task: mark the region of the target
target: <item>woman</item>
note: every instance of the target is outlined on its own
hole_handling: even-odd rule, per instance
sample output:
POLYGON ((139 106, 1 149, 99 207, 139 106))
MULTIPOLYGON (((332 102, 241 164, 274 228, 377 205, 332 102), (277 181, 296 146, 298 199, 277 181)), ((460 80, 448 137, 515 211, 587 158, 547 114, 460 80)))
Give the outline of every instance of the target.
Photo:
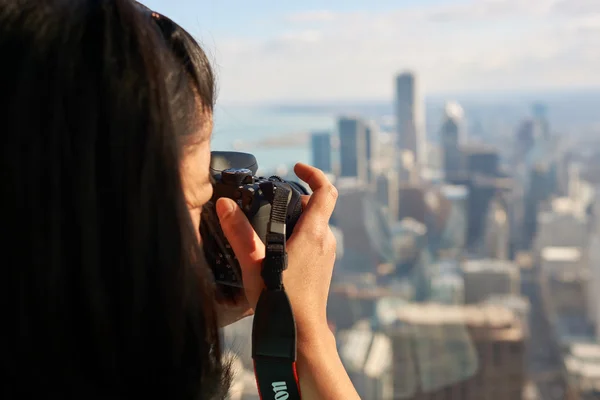
MULTIPOLYGON (((235 308, 215 304, 215 291, 210 271, 203 259, 198 236, 201 207, 212 195, 208 172, 213 103, 215 99, 214 78, 205 54, 189 34, 168 19, 128 0, 0 0, 0 94, 5 100, 0 112, 2 140, 1 181, 3 238, 0 243, 4 301, 0 309, 4 324, 2 347, 3 398, 139 398, 198 399, 224 398, 230 378, 229 366, 222 360, 218 327, 250 314, 263 285, 259 273, 265 249, 234 202, 221 200, 217 205, 223 228, 242 265, 246 296, 235 308)), ((336 352, 334 339, 326 324, 325 305, 333 266, 335 242, 327 224, 335 203, 336 191, 319 170, 299 164, 295 171, 315 192, 305 203, 305 212, 289 243, 289 268, 283 276, 298 324, 298 366, 304 399, 358 398, 336 352)))

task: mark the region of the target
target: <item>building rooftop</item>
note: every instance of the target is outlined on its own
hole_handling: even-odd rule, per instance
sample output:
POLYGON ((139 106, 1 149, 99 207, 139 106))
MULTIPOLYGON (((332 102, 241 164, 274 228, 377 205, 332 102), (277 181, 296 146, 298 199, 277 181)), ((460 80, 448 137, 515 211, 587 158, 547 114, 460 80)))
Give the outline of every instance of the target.
POLYGON ((474 259, 463 262, 462 270, 466 273, 489 272, 509 272, 517 270, 516 264, 510 261, 493 259, 474 259))
POLYGON ((408 231, 417 235, 421 236, 426 234, 427 230, 426 226, 413 218, 407 217, 398 222, 393 224, 392 229, 394 233, 399 233, 408 231))
POLYGON ((530 381, 529 380, 524 387, 523 392, 523 399, 526 400, 541 400, 541 397, 540 392, 537 386, 534 382, 530 381))
POLYGON ((445 114, 446 118, 458 121, 462 120, 464 117, 464 111, 461 105, 455 101, 451 101, 446 103, 445 108, 445 114))
POLYGON ((597 360, 600 366, 600 344, 594 343, 575 343, 570 346, 570 352, 573 357, 584 360, 597 360))
POLYGON ((337 177, 335 181, 335 185, 342 195, 343 194, 349 192, 367 192, 367 187, 365 183, 360 181, 357 177, 337 177))
POLYGON ((516 254, 515 261, 518 266, 523 269, 532 269, 534 265, 534 260, 532 254, 529 252, 525 252, 521 251, 516 254))
POLYGON ((553 262, 576 262, 580 261, 582 255, 580 247, 560 247, 550 246, 542 249, 541 254, 542 259, 546 261, 553 262))
POLYGON ((380 287, 360 287, 354 284, 349 283, 345 284, 338 284, 332 285, 331 290, 332 293, 340 295, 344 295, 351 299, 360 300, 375 300, 387 297, 396 298, 406 298, 407 294, 390 288, 380 287))
POLYGON ((514 185, 514 181, 512 178, 491 176, 475 173, 477 174, 472 174, 473 178, 473 182, 476 186, 483 187, 489 187, 494 188, 500 190, 510 190, 514 185))
POLYGON ((396 310, 396 316, 397 320, 408 323, 423 325, 463 325, 475 327, 509 328, 518 323, 515 314, 510 310, 505 307, 491 304, 467 306, 463 305, 446 305, 431 303, 413 304, 406 304, 396 310))
POLYGON ((582 360, 576 357, 571 356, 567 356, 565 359, 565 366, 570 375, 574 375, 581 378, 600 380, 600 363, 582 360))
POLYGON ((371 377, 379 377, 391 367, 391 355, 392 347, 390 338, 382 333, 373 332, 368 321, 359 321, 354 327, 348 330, 340 332, 338 336, 338 344, 340 355, 345 367, 350 371, 360 371, 371 377))
POLYGON ((444 185, 441 187, 441 191, 444 196, 449 199, 462 199, 468 197, 468 190, 466 186, 460 185, 444 185))
POLYGON ((486 303, 500 306, 504 306, 516 311, 525 312, 523 313, 529 312, 531 307, 529 300, 525 297, 517 295, 511 294, 506 295, 493 295, 489 297, 486 301, 486 303))

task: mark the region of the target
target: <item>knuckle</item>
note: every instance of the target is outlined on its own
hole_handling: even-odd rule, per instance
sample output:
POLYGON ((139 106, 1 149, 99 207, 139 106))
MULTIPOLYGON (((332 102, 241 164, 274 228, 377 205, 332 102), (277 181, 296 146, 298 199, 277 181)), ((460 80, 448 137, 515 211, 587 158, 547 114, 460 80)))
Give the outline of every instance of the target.
POLYGON ((229 226, 228 227, 232 225, 239 224, 239 217, 237 214, 238 209, 235 209, 230 212, 222 216, 221 216, 220 220, 222 223, 223 228, 225 228, 225 226, 229 226))
POLYGON ((317 243, 318 248, 320 253, 324 255, 334 253, 335 254, 337 246, 337 241, 335 236, 330 228, 326 225, 325 229, 319 230, 315 236, 317 243))
POLYGON ((337 188, 332 184, 330 183, 328 187, 328 191, 329 197, 333 200, 331 201, 335 201, 337 200, 339 196, 339 192, 337 188))
POLYGON ((315 229, 313 232, 313 240, 319 244, 321 246, 323 246, 325 244, 326 238, 326 231, 323 229, 315 229))

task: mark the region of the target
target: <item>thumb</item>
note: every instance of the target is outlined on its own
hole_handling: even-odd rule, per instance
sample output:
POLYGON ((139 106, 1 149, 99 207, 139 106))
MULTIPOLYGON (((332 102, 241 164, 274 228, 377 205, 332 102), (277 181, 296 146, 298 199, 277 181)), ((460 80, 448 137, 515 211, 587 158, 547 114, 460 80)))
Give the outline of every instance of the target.
POLYGON ((216 204, 216 209, 223 232, 240 264, 244 287, 247 299, 252 307, 255 307, 263 287, 263 281, 261 275, 262 264, 265 254, 265 246, 256 233, 247 218, 243 212, 234 201, 228 198, 219 198, 216 204))

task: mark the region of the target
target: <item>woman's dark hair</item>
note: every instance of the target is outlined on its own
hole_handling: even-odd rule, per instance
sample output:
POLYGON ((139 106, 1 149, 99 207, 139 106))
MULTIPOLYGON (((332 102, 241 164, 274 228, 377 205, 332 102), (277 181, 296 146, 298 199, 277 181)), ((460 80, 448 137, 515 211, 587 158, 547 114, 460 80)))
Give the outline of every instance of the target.
POLYGON ((4 99, 0 112, 1 155, 0 260, 3 301, 0 308, 3 330, 0 352, 5 398, 143 399, 148 398, 189 399, 224 398, 229 380, 229 368, 222 361, 212 278, 201 253, 183 194, 180 166, 183 144, 197 132, 214 101, 214 80, 207 57, 191 36, 173 22, 129 0, 0 0, 0 96, 4 99))

